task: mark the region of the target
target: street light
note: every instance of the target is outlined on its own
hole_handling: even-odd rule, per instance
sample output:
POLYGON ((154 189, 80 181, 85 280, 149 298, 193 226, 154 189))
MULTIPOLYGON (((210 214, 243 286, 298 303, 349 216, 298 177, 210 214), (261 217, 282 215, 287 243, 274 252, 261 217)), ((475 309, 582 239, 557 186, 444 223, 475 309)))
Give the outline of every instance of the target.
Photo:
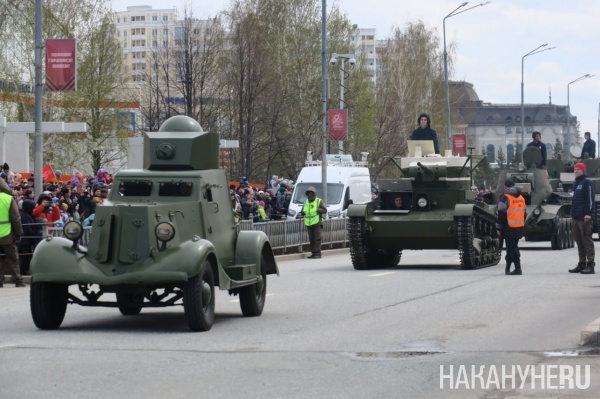
POLYGON ((546 43, 539 46, 522 57, 522 68, 521 91, 521 148, 524 148, 524 90, 524 59, 528 56, 536 54, 544 51, 548 51, 553 49, 557 47, 555 47, 540 49, 548 45, 546 43))
POLYGON ((585 79, 593 77, 594 75, 586 74, 568 83, 567 88, 567 135, 566 139, 567 159, 571 159, 570 142, 570 122, 571 118, 570 107, 569 90, 570 88, 569 86, 573 83, 575 83, 585 79))
POLYGON ((446 46, 445 23, 446 19, 459 14, 470 10, 476 7, 483 6, 491 2, 489 1, 485 3, 481 3, 461 11, 455 12, 469 3, 465 2, 455 9, 443 19, 443 33, 444 55, 444 64, 445 86, 446 103, 447 125, 447 149, 452 149, 451 138, 451 131, 450 108, 449 87, 448 78, 447 55, 446 46))
MULTIPOLYGON (((345 71, 344 66, 346 59, 352 67, 356 62, 354 54, 341 54, 333 53, 330 62, 332 65, 336 65, 339 59, 341 60, 340 67, 340 109, 344 109, 344 75, 345 71)), ((338 144, 338 153, 343 155, 343 142, 341 139, 338 144)))

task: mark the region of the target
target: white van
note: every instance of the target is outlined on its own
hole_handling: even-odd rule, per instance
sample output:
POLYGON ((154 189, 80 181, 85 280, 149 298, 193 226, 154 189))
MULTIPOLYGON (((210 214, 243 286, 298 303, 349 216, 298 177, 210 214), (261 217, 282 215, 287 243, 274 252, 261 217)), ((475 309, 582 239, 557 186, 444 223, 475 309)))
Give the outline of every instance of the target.
MULTIPOLYGON (((327 154, 327 196, 326 203, 328 211, 328 218, 345 218, 349 203, 359 204, 371 202, 371 180, 366 161, 353 161, 350 155, 327 154)), ((312 186, 317 190, 317 197, 322 198, 322 168, 321 161, 306 160, 306 166, 301 171, 296 181, 288 211, 287 220, 295 220, 302 209, 306 198, 305 191, 312 186)))

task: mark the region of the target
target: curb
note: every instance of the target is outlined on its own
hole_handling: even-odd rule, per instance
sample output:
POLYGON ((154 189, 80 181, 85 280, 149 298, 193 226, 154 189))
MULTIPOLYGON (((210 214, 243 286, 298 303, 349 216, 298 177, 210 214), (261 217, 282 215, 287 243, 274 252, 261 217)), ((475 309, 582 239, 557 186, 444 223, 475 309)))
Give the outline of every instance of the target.
POLYGON ((579 346, 599 346, 600 319, 600 318, 594 321, 586 326, 581 332, 581 336, 579 346))

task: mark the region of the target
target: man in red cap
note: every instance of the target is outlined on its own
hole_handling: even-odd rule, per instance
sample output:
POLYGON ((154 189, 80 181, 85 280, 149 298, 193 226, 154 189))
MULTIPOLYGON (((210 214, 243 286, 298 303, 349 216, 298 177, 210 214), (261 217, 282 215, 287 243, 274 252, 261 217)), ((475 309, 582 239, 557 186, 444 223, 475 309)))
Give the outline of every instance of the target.
POLYGON ((593 183, 588 177, 586 173, 586 165, 580 162, 575 164, 574 168, 575 180, 573 186, 573 195, 571 208, 572 226, 573 235, 578 247, 579 262, 575 268, 568 271, 571 273, 594 274, 594 266, 595 250, 592 235, 592 215, 594 215, 595 198, 594 187, 593 183))

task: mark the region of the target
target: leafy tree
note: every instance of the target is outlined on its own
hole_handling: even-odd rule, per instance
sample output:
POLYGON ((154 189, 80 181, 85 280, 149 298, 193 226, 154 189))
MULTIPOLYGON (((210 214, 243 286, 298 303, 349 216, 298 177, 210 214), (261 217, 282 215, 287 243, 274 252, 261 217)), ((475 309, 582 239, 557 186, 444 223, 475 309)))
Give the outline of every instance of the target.
POLYGON ((558 137, 557 136, 555 143, 553 147, 553 158, 558 159, 566 159, 566 155, 564 151, 562 143, 558 137))
POLYGON ((507 164, 507 158, 505 154, 502 146, 500 146, 497 151, 496 156, 496 160, 500 169, 504 169, 507 164))
MULTIPOLYGON (((427 29, 422 21, 408 23, 404 30, 396 28, 391 38, 378 50, 379 60, 384 69, 378 78, 373 110, 373 130, 370 151, 375 162, 371 171, 376 178, 384 167, 384 155, 405 155, 407 149, 406 140, 417 125, 417 117, 422 112, 429 112, 432 121, 444 121, 445 99, 443 64, 443 55, 439 49, 439 39, 435 30, 427 29)), ((447 146, 445 135, 438 135, 441 150, 447 146)))

